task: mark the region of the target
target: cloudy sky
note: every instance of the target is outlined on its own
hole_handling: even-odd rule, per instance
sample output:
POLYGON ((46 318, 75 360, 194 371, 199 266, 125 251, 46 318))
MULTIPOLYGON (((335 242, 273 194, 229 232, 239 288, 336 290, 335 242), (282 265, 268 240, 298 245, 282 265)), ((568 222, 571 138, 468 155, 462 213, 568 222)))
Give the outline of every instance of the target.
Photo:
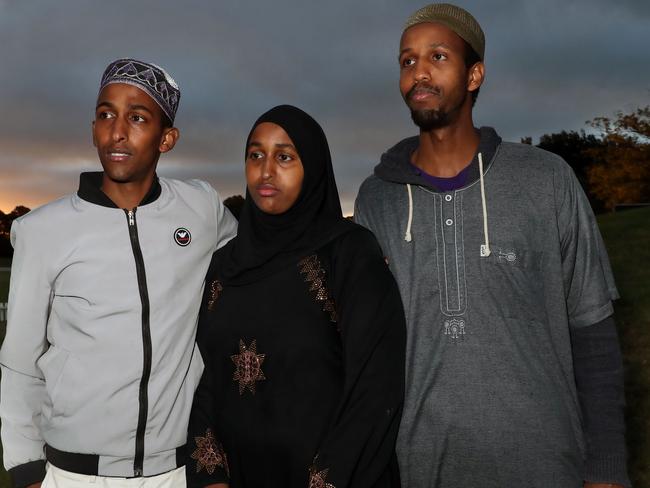
MULTIPOLYGON (((0 0, 0 210, 8 211, 18 204, 34 207, 76 189, 79 172, 100 167, 89 134, 99 79, 107 63, 118 57, 135 57, 165 66, 179 84, 183 93, 176 121, 182 135, 174 151, 162 157, 158 172, 165 176, 208 179, 224 197, 243 192, 243 142, 251 124, 264 110, 280 103, 292 103, 311 113, 323 126, 329 139, 344 208, 348 213, 360 182, 371 172, 381 153, 401 138, 416 133, 398 91, 397 45, 404 20, 424 3, 410 0, 295 0, 191 0, 182 2, 163 0, 0 0)), ((457 3, 473 13, 486 33, 487 78, 474 112, 477 125, 493 125, 507 141, 559 131, 585 128, 585 120, 650 104, 650 87, 647 48, 650 43, 650 3, 646 0, 462 0, 457 3)))

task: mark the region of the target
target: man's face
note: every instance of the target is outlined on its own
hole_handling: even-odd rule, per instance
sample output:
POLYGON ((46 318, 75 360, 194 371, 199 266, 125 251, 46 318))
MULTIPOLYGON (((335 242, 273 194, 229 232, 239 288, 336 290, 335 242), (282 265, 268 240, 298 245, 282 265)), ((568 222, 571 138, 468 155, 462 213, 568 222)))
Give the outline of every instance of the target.
POLYGON ((400 91, 411 112, 413 120, 422 130, 430 130, 447 126, 458 118, 461 108, 468 100, 468 70, 465 64, 465 43, 455 32, 441 24, 426 22, 411 27, 404 32, 401 39, 399 60, 400 66, 400 91))
POLYGON ((106 86, 99 93, 93 126, 93 143, 96 148, 106 177, 117 183, 144 182, 154 174, 160 153, 172 149, 175 138, 171 143, 167 134, 177 129, 163 128, 163 112, 153 99, 139 88, 128 84, 114 83, 106 86))

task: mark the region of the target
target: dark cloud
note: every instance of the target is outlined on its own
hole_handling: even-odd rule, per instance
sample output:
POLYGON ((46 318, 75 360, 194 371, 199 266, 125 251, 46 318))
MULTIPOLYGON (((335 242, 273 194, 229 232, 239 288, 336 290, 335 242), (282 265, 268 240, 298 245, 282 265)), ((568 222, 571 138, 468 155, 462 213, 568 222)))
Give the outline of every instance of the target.
MULTIPOLYGON (((162 64, 181 84, 182 96, 177 122, 183 136, 174 152, 161 160, 161 173, 179 177, 204 177, 226 194, 242 191, 242 145, 250 125, 261 112, 278 103, 293 103, 309 111, 322 123, 329 137, 342 196, 347 208, 365 174, 369 174, 382 152, 400 138, 415 132, 397 89, 397 47, 402 24, 408 15, 424 3, 386 0, 307 2, 285 0, 238 2, 143 0, 138 1, 34 0, 27 2, 0 0, 0 94, 0 145, 0 209, 18 202, 8 199, 8 188, 19 188, 29 200, 41 202, 74 188, 81 167, 98 167, 90 138, 90 125, 100 75, 106 64, 117 57, 132 56, 162 64)), ((476 16, 486 30, 488 77, 476 107, 476 123, 495 126, 507 140, 565 129, 580 129, 587 119, 647 104, 650 86, 643 73, 642 53, 650 38, 647 27, 650 16, 650 2, 627 0, 614 3, 603 0, 459 1, 476 16)))

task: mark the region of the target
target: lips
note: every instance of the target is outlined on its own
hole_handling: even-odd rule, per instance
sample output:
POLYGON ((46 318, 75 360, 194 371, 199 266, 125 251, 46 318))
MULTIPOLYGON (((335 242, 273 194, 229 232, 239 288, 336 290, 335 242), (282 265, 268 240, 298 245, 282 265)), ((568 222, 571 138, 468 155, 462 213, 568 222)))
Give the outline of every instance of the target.
POLYGON ((259 196, 264 197, 272 197, 279 193, 279 190, 274 186, 270 184, 261 184, 256 187, 256 190, 259 196))
POLYGON ((440 91, 432 87, 419 85, 415 85, 407 94, 407 99, 413 101, 423 101, 435 96, 440 96, 440 91))
POLYGON ((131 157, 132 155, 130 152, 123 149, 109 149, 107 153, 109 160, 116 162, 124 161, 131 157))

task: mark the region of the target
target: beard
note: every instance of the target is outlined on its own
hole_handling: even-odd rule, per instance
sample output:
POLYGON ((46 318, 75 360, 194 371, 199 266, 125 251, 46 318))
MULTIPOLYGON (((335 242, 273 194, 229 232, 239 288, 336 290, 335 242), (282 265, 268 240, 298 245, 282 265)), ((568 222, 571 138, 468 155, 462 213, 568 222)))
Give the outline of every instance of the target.
MULTIPOLYGON (((425 132, 443 128, 449 126, 456 118, 460 109, 465 101, 466 93, 461 98, 451 109, 442 106, 434 109, 414 109, 409 102, 416 91, 417 86, 413 86, 409 91, 404 98, 411 112, 411 117, 416 126, 420 127, 420 130, 425 132)), ((442 90, 438 87, 425 85, 419 88, 430 92, 442 98, 442 90)))
POLYGON ((451 123, 452 118, 450 117, 450 113, 442 109, 435 109, 417 110, 411 109, 411 117, 416 126, 420 127, 420 130, 425 132, 446 127, 451 123))

